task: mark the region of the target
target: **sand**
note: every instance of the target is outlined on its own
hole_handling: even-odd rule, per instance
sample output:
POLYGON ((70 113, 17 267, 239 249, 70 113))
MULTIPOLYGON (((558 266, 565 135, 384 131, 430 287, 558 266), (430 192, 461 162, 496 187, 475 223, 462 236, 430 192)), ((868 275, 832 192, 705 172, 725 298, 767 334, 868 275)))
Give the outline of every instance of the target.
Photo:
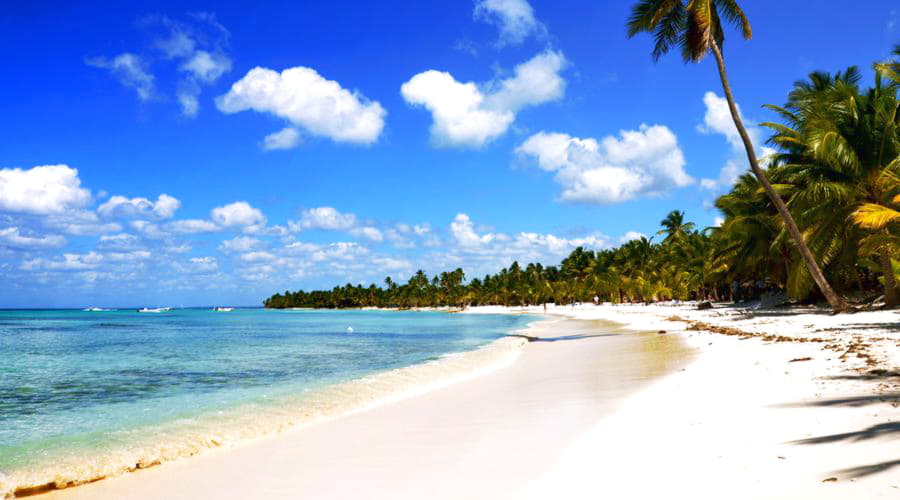
POLYGON ((440 498, 500 498, 554 466, 567 446, 592 429, 600 416, 614 413, 617 402, 651 381, 680 368, 691 357, 677 337, 624 332, 605 322, 554 319, 526 332, 542 340, 528 343, 515 363, 485 375, 361 413, 230 449, 225 449, 82 486, 51 492, 47 498, 380 498, 403 499, 440 498))
MULTIPOLYGON (((590 306, 549 308, 550 313, 580 320, 552 320, 527 333, 545 340, 527 343, 517 361, 508 367, 401 401, 297 431, 79 487, 48 493, 53 498, 322 498, 900 498, 900 311, 885 311, 834 317, 816 309, 755 311, 731 308, 698 311, 692 306, 590 306), (751 335, 726 335, 689 329, 733 327, 751 335), (632 328, 618 330, 599 320, 620 322, 632 328)), ((541 308, 474 308, 471 313, 543 313, 541 308)))

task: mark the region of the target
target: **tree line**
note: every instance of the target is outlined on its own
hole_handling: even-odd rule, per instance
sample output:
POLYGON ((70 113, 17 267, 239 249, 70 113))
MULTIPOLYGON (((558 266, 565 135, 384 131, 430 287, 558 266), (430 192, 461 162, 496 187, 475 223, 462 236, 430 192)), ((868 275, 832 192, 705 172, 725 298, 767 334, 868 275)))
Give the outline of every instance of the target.
POLYGON ((872 300, 881 295, 887 307, 900 304, 900 146, 897 91, 900 86, 900 45, 894 50, 894 59, 874 65, 874 85, 863 88, 860 71, 854 67, 835 73, 815 72, 795 84, 782 105, 767 105, 781 120, 762 124, 773 132, 767 142, 778 152, 761 162, 739 115, 725 67, 723 21, 736 27, 745 40, 753 37, 748 19, 735 0, 643 0, 637 3, 627 24, 629 38, 645 31, 654 37, 653 59, 657 59, 678 45, 686 62, 699 62, 712 52, 733 120, 744 144, 751 173, 741 176, 728 193, 719 197, 714 204, 725 215, 721 226, 698 230, 675 210, 662 221, 661 241, 645 238, 630 241, 614 249, 593 251, 577 248, 558 266, 513 263, 498 273, 467 282, 461 268, 429 278, 421 269, 403 285, 386 278, 384 288, 347 285, 329 291, 279 293, 264 301, 265 307, 457 306, 488 304, 519 305, 552 302, 563 304, 596 298, 610 302, 647 302, 676 299, 724 299, 765 289, 778 289, 794 300, 808 301, 826 300, 836 313, 848 310, 853 302, 872 300))

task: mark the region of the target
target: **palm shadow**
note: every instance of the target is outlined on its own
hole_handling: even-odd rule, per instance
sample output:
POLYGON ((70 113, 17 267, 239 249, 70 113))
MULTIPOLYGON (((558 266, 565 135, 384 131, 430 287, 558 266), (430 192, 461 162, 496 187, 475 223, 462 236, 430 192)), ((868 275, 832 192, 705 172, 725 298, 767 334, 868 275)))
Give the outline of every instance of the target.
POLYGON ((885 394, 850 397, 792 403, 776 405, 774 407, 788 408, 797 407, 806 407, 810 406, 819 407, 860 407, 882 403, 900 403, 900 393, 885 393, 885 394))
POLYGON ((831 443, 844 441, 853 442, 858 442, 881 438, 890 438, 894 435, 900 433, 900 422, 888 422, 871 426, 867 428, 858 431, 828 435, 793 441, 790 444, 806 445, 831 443))
POLYGON ((887 471, 895 467, 900 466, 900 459, 890 461, 854 467, 836 471, 837 474, 853 479, 865 477, 887 471))

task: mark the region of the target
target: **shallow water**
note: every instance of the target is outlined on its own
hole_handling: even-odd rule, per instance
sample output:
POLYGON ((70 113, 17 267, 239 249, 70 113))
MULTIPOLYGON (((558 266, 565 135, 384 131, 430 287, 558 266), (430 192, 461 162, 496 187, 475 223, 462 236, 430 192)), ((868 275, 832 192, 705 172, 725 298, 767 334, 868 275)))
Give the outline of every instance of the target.
POLYGON ((127 311, 0 311, 0 469, 7 478, 0 477, 0 491, 29 486, 76 483, 194 453, 202 449, 254 437, 379 402, 398 393, 393 389, 408 391, 504 355, 504 350, 485 351, 476 358, 447 361, 449 354, 474 350, 526 325, 532 319, 524 316, 462 315, 431 312, 237 310, 229 313, 206 310, 177 310, 161 313, 127 311), (425 370, 397 370, 425 363, 425 370))

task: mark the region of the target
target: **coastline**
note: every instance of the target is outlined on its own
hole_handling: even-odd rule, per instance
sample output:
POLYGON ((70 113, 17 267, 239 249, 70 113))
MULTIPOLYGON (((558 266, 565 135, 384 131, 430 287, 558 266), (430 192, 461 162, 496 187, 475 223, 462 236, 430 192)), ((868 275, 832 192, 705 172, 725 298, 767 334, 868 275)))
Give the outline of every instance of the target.
MULTIPOLYGON (((236 449, 292 432, 373 409, 498 370, 515 362, 527 341, 523 336, 507 335, 470 350, 445 354, 436 359, 373 373, 357 378, 286 396, 276 397, 266 404, 246 404, 226 410, 145 428, 139 439, 108 450, 89 450, 87 455, 77 450, 48 462, 46 466, 0 471, 0 498, 28 496, 78 487, 188 459, 197 459, 209 453, 225 449, 236 449)), ((510 332, 515 335, 543 319, 535 318, 524 327, 510 332)))
POLYGON ((524 336, 509 338, 525 345, 514 364, 405 399, 303 429, 295 429, 245 445, 214 450, 191 460, 181 460, 79 487, 50 491, 44 498, 191 498, 199 496, 228 498, 306 496, 312 498, 347 498, 372 497, 395 498, 494 498, 508 494, 510 485, 523 484, 553 466, 563 449, 595 424, 598 415, 613 414, 620 399, 682 365, 689 355, 678 338, 649 334, 635 335, 607 322, 575 321, 556 316, 531 324, 524 336), (540 341, 527 342, 526 337, 540 337, 540 341))
MULTIPOLYGON (((796 498, 895 498, 900 491, 900 459, 894 446, 900 433, 900 311, 889 311, 831 316, 819 310, 753 310, 728 307, 698 312, 692 305, 603 306, 549 307, 547 319, 531 324, 523 337, 513 337, 522 347, 519 358, 501 369, 339 419, 181 461, 75 488, 51 491, 45 498, 187 497, 282 497, 302 494, 319 498, 568 498, 680 496, 700 498, 796 498), (642 338, 678 346, 660 371, 627 374, 617 365, 604 374, 615 387, 601 391, 603 404, 579 408, 585 395, 558 397, 576 385, 558 376, 576 358, 592 369, 623 360, 614 353, 584 349, 611 339, 636 339, 635 331, 653 332, 642 338), (511 388, 531 388, 547 383, 524 407, 512 405, 488 419, 480 405, 495 406, 508 399, 511 388), (542 428, 533 408, 539 407, 558 424, 542 428), (532 378, 505 386, 497 381, 517 372, 532 378), (527 342, 526 337, 541 337, 546 342, 527 342)), ((481 307, 465 313, 543 314, 542 308, 481 307)))

